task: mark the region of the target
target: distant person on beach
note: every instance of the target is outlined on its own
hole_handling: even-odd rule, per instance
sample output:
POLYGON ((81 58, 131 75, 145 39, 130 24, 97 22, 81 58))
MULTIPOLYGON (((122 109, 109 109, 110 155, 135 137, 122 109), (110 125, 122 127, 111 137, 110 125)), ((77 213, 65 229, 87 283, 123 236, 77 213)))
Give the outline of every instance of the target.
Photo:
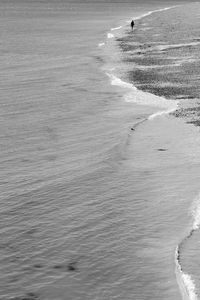
POLYGON ((134 24, 135 26, 133 19, 131 22, 131 27, 133 31, 134 24))

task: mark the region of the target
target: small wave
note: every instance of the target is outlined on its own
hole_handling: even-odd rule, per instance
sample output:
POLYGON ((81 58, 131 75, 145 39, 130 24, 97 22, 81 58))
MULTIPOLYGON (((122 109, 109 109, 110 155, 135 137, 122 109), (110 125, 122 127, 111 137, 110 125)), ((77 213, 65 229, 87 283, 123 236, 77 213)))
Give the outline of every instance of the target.
POLYGON ((118 30, 122 28, 122 26, 118 26, 118 27, 111 28, 111 31, 118 30))
POLYGON ((108 39, 113 38, 114 38, 114 35, 111 33, 107 33, 107 37, 108 39))

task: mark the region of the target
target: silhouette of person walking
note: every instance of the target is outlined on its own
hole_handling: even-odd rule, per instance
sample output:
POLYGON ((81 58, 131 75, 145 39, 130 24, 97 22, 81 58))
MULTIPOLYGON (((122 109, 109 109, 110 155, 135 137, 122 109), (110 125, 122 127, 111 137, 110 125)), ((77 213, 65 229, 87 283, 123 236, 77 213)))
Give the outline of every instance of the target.
POLYGON ((135 26, 133 19, 131 22, 131 27, 133 31, 134 24, 135 26))

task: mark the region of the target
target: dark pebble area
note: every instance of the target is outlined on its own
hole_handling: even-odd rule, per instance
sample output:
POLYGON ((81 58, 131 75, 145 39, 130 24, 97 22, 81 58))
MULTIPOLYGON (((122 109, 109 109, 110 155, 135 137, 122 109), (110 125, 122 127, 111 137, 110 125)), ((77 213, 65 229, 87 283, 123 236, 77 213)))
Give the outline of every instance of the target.
POLYGON ((196 126, 200 126, 200 103, 198 103, 197 102, 198 106, 186 108, 181 108, 175 111, 173 114, 176 117, 181 117, 186 119, 187 121, 187 123, 192 124, 196 126))
MULTIPOLYGON (((197 3, 192 5, 184 5, 180 7, 157 13, 155 13, 140 20, 136 21, 135 29, 132 33, 128 27, 125 36, 117 39, 119 46, 123 52, 123 60, 126 65, 126 70, 125 79, 132 83, 138 88, 142 90, 156 95, 165 97, 167 99, 175 99, 180 101, 184 101, 188 99, 198 99, 200 92, 200 79, 199 75, 200 65, 200 20, 198 12, 200 11, 200 4, 197 3), (171 44, 169 49, 164 47, 171 44), (183 46, 180 44, 192 44, 183 46)), ((194 119, 194 113, 198 118, 197 113, 200 109, 197 107, 175 112, 176 117, 181 117, 188 113, 191 116, 193 111, 193 119, 188 121, 196 125, 200 125, 200 121, 194 119)))

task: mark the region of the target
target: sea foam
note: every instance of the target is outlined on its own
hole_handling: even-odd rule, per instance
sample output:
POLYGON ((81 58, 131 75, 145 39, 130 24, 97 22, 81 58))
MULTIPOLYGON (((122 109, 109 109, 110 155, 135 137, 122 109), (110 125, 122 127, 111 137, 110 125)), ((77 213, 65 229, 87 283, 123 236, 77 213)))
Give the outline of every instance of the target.
POLYGON ((131 102, 142 105, 152 106, 162 108, 165 110, 163 111, 159 111, 154 113, 153 115, 149 116, 149 120, 153 120, 156 117, 164 115, 169 113, 177 109, 178 105, 178 101, 172 100, 166 100, 165 98, 157 96, 147 92, 143 92, 143 91, 137 89, 133 84, 123 81, 122 80, 111 73, 106 73, 109 78, 110 78, 112 86, 113 85, 114 85, 127 89, 127 91, 124 96, 124 100, 127 102, 131 102))

